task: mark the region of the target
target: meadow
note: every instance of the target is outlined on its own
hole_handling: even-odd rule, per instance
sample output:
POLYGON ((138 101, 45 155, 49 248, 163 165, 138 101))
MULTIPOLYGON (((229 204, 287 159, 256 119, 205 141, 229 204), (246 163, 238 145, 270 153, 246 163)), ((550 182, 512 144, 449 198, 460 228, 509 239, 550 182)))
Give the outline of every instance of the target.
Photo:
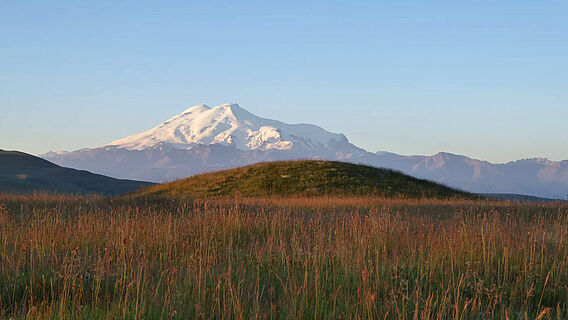
POLYGON ((46 194, 22 195, 0 195, 0 319, 151 319, 155 318, 202 319, 218 318, 247 319, 568 319, 568 205, 564 203, 528 203, 481 200, 441 200, 321 197, 317 198, 259 198, 191 201, 147 199, 126 200, 46 194))

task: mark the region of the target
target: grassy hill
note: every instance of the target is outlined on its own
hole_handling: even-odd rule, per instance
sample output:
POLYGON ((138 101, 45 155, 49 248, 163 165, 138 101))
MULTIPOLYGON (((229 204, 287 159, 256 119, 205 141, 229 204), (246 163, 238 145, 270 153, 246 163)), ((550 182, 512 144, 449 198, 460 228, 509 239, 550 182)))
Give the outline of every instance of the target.
POLYGON ((459 191, 431 182, 414 178, 395 171, 341 162, 305 160, 299 161, 283 161, 262 163, 239 168, 203 174, 172 182, 153 186, 141 190, 129 196, 136 197, 163 197, 189 199, 204 198, 245 197, 341 196, 401 197, 410 198, 448 198, 452 197, 475 198, 472 194, 459 191))
POLYGON ((116 195, 131 192, 142 187, 151 185, 151 183, 137 181, 116 179, 101 175, 95 174, 85 171, 61 167, 43 159, 21 152, 0 150, 0 192, 28 193, 39 191, 44 191, 64 193, 77 193, 81 194, 92 193, 96 193, 106 195, 116 195))

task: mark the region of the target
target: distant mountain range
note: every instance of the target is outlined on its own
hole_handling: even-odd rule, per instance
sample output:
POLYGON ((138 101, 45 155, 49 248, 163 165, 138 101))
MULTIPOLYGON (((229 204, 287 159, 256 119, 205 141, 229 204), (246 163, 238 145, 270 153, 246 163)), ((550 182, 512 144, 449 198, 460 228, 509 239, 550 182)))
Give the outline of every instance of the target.
POLYGON ((568 195, 568 161, 557 162, 541 158, 526 159, 502 164, 497 164, 448 153, 439 153, 432 156, 405 156, 387 152, 369 152, 350 143, 343 134, 331 133, 317 126, 308 124, 287 124, 279 121, 258 117, 234 103, 211 107, 200 105, 190 108, 148 131, 112 142, 105 146, 68 152, 50 152, 40 157, 63 166, 86 170, 114 177, 159 182, 170 181, 205 172, 236 167, 266 161, 304 159, 336 160, 394 169, 418 178, 428 179, 452 187, 475 193, 504 193, 521 194, 549 198, 565 199, 568 195))
POLYGON ((116 195, 131 192, 143 187, 151 185, 151 183, 145 182, 117 179, 95 174, 85 171, 61 167, 43 159, 25 153, 14 151, 6 151, 0 150, 0 192, 8 192, 23 193, 47 191, 49 192, 81 194, 89 194, 94 193, 104 195, 116 195))

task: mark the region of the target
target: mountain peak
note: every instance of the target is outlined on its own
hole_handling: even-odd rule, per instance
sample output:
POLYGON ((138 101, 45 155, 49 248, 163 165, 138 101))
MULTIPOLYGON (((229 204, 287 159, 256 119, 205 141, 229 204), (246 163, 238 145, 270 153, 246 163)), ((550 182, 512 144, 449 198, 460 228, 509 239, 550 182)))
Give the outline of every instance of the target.
POLYGON ((229 103, 220 105, 213 108, 213 110, 217 110, 222 113, 227 114, 233 114, 231 115, 238 119, 241 118, 246 118, 243 120, 245 120, 252 117, 253 118, 257 118, 256 116, 243 108, 238 104, 234 102, 233 103, 229 103))
POLYGON ((196 105, 192 106, 185 110, 182 114, 193 113, 198 113, 211 109, 208 105, 202 104, 200 105, 196 105))
POLYGON ((231 109, 240 110, 238 109, 245 110, 241 108, 238 103, 234 102, 230 102, 232 103, 221 104, 223 105, 216 106, 216 108, 220 108, 231 109))
POLYGON ((349 153, 356 148, 348 142, 343 135, 329 132, 315 125, 297 124, 287 124, 279 121, 257 117, 234 102, 216 106, 212 108, 204 104, 193 106, 189 108, 152 129, 142 133, 111 142, 108 146, 133 150, 142 150, 161 144, 165 144, 178 149, 188 149, 200 144, 207 145, 219 144, 233 147, 240 150, 289 150, 293 148, 320 154, 322 150, 333 155, 338 152, 349 153), (342 148, 339 152, 336 147, 342 148))
POLYGON ((439 152, 435 154, 431 157, 438 157, 447 159, 450 158, 463 158, 466 156, 463 156, 447 152, 439 152))

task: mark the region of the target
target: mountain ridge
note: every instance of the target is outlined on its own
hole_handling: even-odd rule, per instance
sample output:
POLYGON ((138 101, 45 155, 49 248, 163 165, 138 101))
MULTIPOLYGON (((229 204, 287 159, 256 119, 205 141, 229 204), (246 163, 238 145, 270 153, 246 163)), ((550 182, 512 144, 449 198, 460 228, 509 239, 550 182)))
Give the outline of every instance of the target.
POLYGON ((234 102, 211 108, 206 105, 196 105, 144 132, 114 141, 102 147, 82 149, 70 152, 48 153, 40 156, 46 159, 63 166, 91 171, 114 177, 161 182, 171 181, 206 172, 232 168, 268 161, 310 159, 333 160, 393 169, 421 179, 426 179, 471 192, 480 193, 508 193, 523 194, 547 198, 565 199, 568 194, 568 161, 554 161, 543 158, 524 159, 497 164, 443 151, 430 156, 405 156, 384 151, 370 152, 354 145, 342 133, 331 133, 318 126, 307 124, 291 124, 255 116, 234 102))

